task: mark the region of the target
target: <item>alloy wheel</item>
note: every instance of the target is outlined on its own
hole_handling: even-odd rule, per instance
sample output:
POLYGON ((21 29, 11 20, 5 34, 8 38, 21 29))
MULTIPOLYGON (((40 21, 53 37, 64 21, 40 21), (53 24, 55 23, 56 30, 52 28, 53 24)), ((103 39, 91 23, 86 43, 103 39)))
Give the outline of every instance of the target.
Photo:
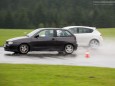
POLYGON ((73 53, 74 49, 73 45, 69 44, 65 46, 65 53, 69 54, 73 53))
POLYGON ((20 53, 25 54, 27 54, 29 51, 29 46, 26 44, 21 44, 19 48, 20 53))

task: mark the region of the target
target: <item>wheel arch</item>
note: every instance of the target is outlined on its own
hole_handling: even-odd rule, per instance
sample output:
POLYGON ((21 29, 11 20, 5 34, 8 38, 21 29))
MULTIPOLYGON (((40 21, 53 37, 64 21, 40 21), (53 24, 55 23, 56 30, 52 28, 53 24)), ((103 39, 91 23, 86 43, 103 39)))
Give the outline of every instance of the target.
POLYGON ((92 40, 96 40, 99 44, 100 46, 100 41, 98 39, 94 38, 90 40, 88 45, 89 47, 92 40))
POLYGON ((68 43, 64 45, 64 49, 66 45, 72 45, 75 49, 75 47, 72 43, 68 43))

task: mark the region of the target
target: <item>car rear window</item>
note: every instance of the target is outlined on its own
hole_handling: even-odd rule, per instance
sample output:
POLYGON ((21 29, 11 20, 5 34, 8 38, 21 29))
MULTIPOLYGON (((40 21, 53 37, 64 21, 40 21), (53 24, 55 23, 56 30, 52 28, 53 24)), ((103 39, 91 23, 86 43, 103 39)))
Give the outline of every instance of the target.
POLYGON ((94 31, 92 29, 86 28, 77 28, 77 33, 92 33, 94 31))
POLYGON ((57 30, 57 37, 69 37, 73 35, 69 32, 70 31, 65 30, 57 30))

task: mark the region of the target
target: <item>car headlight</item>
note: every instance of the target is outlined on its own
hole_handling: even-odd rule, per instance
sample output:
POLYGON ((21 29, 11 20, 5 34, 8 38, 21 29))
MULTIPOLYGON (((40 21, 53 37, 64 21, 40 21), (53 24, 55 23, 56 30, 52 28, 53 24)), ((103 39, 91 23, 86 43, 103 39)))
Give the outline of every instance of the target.
POLYGON ((13 42, 11 41, 9 41, 8 44, 13 44, 13 42))

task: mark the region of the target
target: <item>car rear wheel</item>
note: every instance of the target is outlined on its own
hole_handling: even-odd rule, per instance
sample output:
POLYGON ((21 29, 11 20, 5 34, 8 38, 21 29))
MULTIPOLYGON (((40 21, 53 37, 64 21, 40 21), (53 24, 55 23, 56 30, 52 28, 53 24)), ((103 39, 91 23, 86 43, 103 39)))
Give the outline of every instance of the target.
POLYGON ((94 48, 98 48, 99 46, 100 45, 98 40, 94 39, 90 41, 89 46, 89 47, 94 48))
POLYGON ((73 45, 69 44, 68 43, 65 47, 64 53, 65 52, 67 54, 72 54, 74 50, 74 49, 73 45))
POLYGON ((29 46, 26 44, 21 44, 19 47, 19 52, 22 54, 27 54, 29 51, 29 46))

